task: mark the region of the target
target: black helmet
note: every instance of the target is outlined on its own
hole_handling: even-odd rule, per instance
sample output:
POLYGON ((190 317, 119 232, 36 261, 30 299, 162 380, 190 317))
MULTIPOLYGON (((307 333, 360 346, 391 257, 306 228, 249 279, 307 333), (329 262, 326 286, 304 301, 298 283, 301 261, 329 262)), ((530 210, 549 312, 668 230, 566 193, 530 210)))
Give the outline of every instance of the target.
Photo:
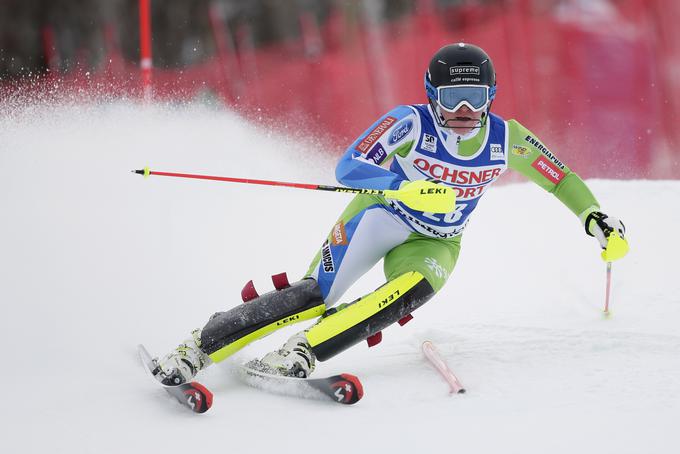
POLYGON ((485 109, 486 115, 495 96, 496 90, 496 83, 495 72, 492 61, 486 52, 477 46, 461 42, 444 46, 435 53, 429 64, 428 70, 425 75, 425 86, 428 99, 433 108, 438 105, 446 110, 454 111, 463 101, 475 111, 485 109), (470 86, 477 87, 477 91, 470 89, 468 93, 461 93, 460 89, 446 91, 437 89, 441 87, 455 87, 457 86, 470 86), (479 90, 479 86, 486 87, 486 90, 479 90))

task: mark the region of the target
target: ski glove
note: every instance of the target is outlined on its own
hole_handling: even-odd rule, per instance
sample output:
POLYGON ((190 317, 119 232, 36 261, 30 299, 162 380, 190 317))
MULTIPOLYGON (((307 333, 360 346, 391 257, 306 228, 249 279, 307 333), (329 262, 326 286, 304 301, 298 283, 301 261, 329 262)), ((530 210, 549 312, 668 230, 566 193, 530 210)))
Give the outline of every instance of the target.
POLYGON ((603 250, 606 249, 608 244, 608 239, 611 233, 615 231, 622 239, 625 238, 625 227, 623 223, 616 218, 610 217, 603 213, 598 211, 594 211, 587 216, 585 222, 585 229, 587 234, 596 238, 599 242, 603 250))

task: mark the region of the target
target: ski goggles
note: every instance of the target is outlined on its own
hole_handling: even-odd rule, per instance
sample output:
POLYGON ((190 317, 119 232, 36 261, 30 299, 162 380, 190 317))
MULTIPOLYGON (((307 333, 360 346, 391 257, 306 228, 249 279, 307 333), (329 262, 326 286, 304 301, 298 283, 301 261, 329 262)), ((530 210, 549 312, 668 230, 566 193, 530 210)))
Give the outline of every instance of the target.
POLYGON ((446 111, 453 112, 465 105, 473 111, 478 112, 484 109, 491 100, 495 97, 496 87, 491 87, 476 85, 465 85, 445 86, 435 87, 428 81, 426 76, 425 81, 426 89, 429 97, 437 102, 446 111))

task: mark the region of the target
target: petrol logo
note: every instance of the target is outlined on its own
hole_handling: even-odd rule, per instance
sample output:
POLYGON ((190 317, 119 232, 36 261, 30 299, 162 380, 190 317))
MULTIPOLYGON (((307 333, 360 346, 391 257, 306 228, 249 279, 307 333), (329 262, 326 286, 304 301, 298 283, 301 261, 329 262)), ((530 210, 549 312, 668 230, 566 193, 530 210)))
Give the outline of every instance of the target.
POLYGON ((558 184, 562 180, 564 176, 564 172, 563 172, 544 156, 540 156, 532 163, 532 167, 536 169, 540 173, 553 183, 558 184))

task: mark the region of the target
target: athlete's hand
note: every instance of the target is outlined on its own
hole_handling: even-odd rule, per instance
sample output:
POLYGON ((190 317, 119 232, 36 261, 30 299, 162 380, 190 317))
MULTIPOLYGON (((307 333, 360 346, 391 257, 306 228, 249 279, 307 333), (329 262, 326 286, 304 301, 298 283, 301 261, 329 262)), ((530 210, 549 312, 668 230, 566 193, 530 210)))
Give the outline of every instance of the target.
POLYGON ((607 261, 611 261, 619 259, 626 255, 628 251, 628 244, 625 238, 625 225, 618 219, 610 216, 598 211, 596 211, 589 214, 585 221, 585 228, 588 235, 593 236, 597 239, 603 249, 602 258, 607 261))
POLYGON ((385 191, 385 196, 402 202, 410 208, 419 211, 438 213, 447 213, 455 210, 455 192, 452 188, 429 181, 423 180, 416 180, 402 183, 398 191, 385 191))

